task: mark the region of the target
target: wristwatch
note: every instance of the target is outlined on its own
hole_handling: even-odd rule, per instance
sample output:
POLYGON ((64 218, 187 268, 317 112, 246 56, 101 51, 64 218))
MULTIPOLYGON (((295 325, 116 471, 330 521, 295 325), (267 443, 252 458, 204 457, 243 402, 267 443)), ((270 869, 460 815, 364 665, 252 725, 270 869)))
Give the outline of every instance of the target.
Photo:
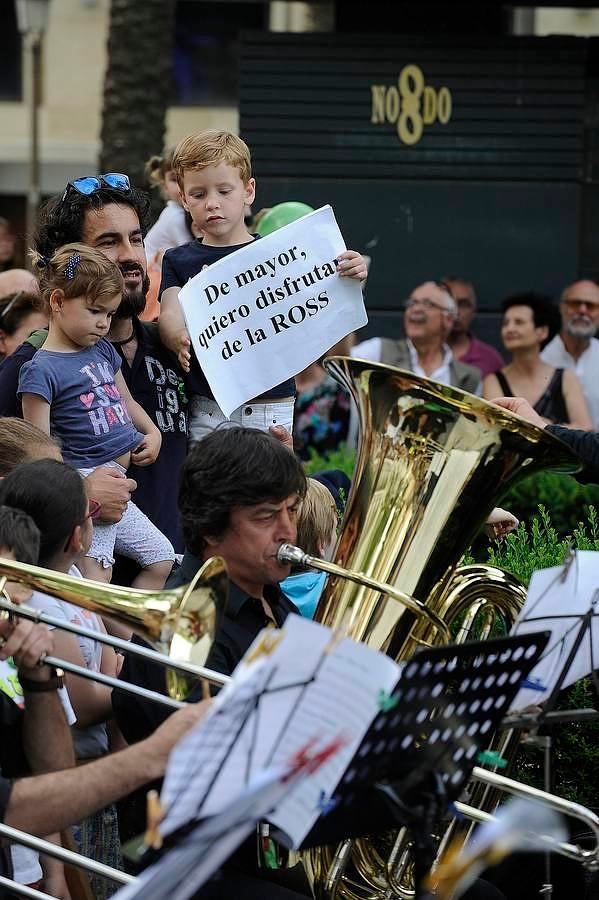
POLYGON ((41 693, 54 691, 64 686, 64 670, 51 667, 51 675, 49 679, 44 681, 37 681, 26 677, 19 672, 18 674, 19 682, 25 693, 41 693))

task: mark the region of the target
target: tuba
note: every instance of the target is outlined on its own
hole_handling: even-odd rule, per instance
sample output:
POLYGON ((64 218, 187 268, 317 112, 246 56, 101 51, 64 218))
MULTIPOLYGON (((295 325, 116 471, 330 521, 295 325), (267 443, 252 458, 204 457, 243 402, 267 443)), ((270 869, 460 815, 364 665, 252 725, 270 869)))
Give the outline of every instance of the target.
MULTIPOLYGON (((430 616, 415 615, 413 608, 378 590, 340 578, 329 578, 314 618, 332 628, 344 628, 349 636, 393 657, 398 662, 407 660, 418 648, 448 641, 435 622, 440 620, 463 641, 479 621, 478 639, 497 629, 510 630, 526 595, 525 589, 517 579, 493 565, 458 566, 462 557, 502 494, 520 478, 545 468, 568 474, 580 468, 576 457, 561 441, 514 415, 475 396, 385 365, 340 356, 325 360, 325 368, 350 392, 358 408, 361 438, 354 478, 333 562, 341 568, 364 573, 372 582, 387 583, 428 609, 430 616)), ((313 848, 304 855, 304 863, 317 898, 368 898, 414 895, 409 886, 409 847, 405 833, 392 840, 382 853, 369 838, 342 842, 338 847, 313 848)))

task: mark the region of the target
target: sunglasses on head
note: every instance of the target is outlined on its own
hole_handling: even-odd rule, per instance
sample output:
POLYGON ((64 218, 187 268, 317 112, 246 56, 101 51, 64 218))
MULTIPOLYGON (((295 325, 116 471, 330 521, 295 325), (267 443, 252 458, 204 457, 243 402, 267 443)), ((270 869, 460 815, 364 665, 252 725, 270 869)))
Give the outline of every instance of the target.
POLYGON ((129 179, 127 175, 120 173, 107 173, 107 174, 96 176, 86 176, 75 179, 68 183, 62 198, 63 202, 71 190, 73 190, 80 194, 88 196, 98 191, 104 186, 123 192, 129 192, 131 188, 129 179))

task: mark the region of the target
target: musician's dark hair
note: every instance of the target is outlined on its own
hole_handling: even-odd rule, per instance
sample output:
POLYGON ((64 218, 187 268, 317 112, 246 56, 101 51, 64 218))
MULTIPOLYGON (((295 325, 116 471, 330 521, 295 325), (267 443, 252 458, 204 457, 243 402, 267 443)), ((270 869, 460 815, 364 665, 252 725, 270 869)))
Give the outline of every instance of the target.
POLYGON ((528 306, 532 312, 534 325, 538 328, 546 326, 548 330, 548 335, 541 345, 543 347, 561 330, 561 317, 559 309, 550 296, 531 291, 512 294, 502 301, 501 308, 503 313, 514 306, 528 306))
POLYGON ((35 565, 38 563, 40 546, 40 532, 31 517, 23 511, 4 505, 0 505, 0 555, 5 551, 10 551, 18 562, 35 565))
POLYGON ((53 197, 40 210, 37 229, 34 238, 34 249, 43 256, 51 257, 60 246, 81 241, 85 215, 89 209, 100 210, 105 206, 112 204, 131 207, 137 215, 144 238, 150 225, 149 218, 150 199, 147 193, 133 187, 126 192, 103 185, 100 189, 88 195, 81 194, 74 190, 69 191, 65 198, 62 193, 53 197))
POLYGON ((295 493, 303 497, 306 491, 306 477, 300 462, 282 443, 268 433, 255 429, 236 427, 221 427, 193 446, 182 467, 178 502, 185 545, 195 556, 203 557, 207 537, 220 538, 229 526, 231 512, 236 507, 251 506, 268 501, 279 502, 295 493))
POLYGON ((84 523, 87 507, 87 499, 82 479, 75 469, 63 463, 48 458, 20 464, 0 482, 0 503, 22 511, 29 515, 39 530, 41 536, 39 558, 40 565, 47 565, 64 546, 76 526, 84 523))

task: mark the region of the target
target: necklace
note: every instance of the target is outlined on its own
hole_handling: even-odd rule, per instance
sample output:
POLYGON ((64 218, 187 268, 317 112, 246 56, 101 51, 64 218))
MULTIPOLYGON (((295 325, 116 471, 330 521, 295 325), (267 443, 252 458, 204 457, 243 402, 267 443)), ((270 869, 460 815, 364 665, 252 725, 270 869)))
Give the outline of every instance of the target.
POLYGON ((123 346, 130 343, 136 336, 135 329, 134 326, 131 335, 125 339, 121 340, 111 340, 111 343, 115 346, 123 346))

